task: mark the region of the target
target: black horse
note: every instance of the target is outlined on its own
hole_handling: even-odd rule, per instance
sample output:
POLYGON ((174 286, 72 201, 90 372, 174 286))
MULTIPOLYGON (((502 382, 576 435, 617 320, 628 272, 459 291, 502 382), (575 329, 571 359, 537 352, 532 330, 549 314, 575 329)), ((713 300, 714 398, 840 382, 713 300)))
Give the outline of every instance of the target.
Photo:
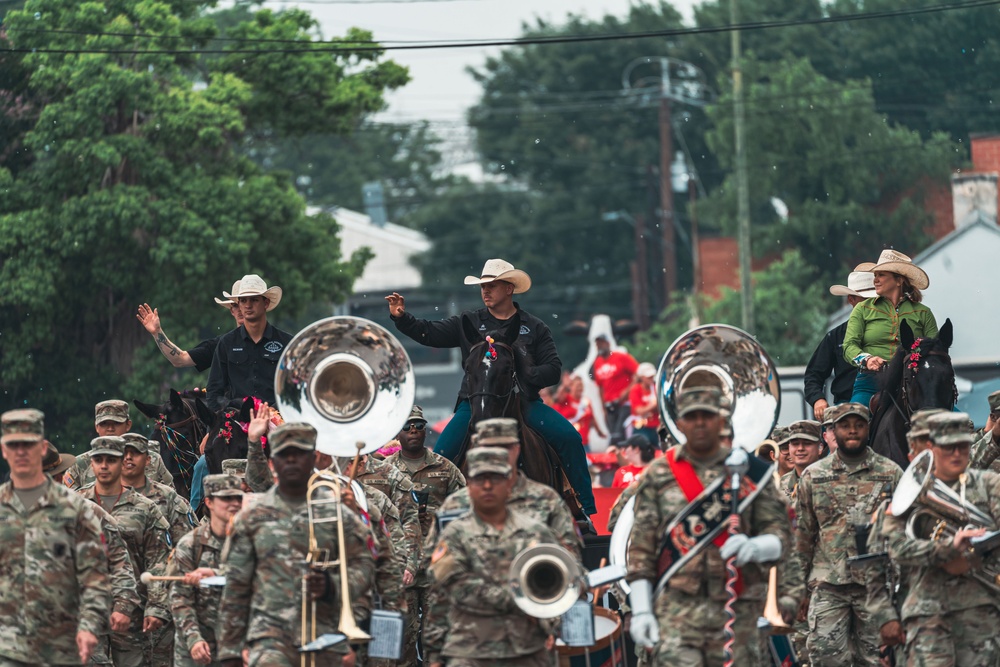
POLYGON ((199 458, 199 446, 214 416, 202 399, 202 392, 196 390, 179 393, 171 388, 168 400, 161 405, 145 403, 136 399, 132 402, 140 411, 155 422, 154 432, 150 440, 160 442, 159 450, 165 465, 172 476, 175 489, 185 498, 189 498, 193 469, 199 458))
POLYGON ((957 400, 955 376, 949 352, 953 339, 952 325, 949 318, 941 328, 937 338, 916 338, 905 320, 900 324, 900 346, 886 367, 881 379, 881 390, 872 400, 873 415, 869 441, 874 451, 893 460, 903 468, 907 468, 909 449, 906 438, 911 416, 915 411, 926 408, 953 409, 957 400))
POLYGON ((222 474, 222 461, 228 459, 246 459, 248 454, 247 426, 251 420, 250 412, 254 405, 254 399, 250 397, 242 401, 236 400, 232 401, 225 407, 216 413, 214 420, 209 428, 209 438, 204 451, 209 474, 222 474))
POLYGON ((545 440, 525 423, 522 413, 523 392, 518 383, 518 376, 523 362, 513 346, 520 331, 520 316, 516 314, 505 330, 507 334, 499 340, 484 339, 468 316, 462 316, 463 335, 471 342, 475 341, 465 362, 465 370, 468 378, 469 398, 471 412, 470 425, 460 451, 454 462, 460 467, 464 465, 465 457, 475 425, 481 420, 500 417, 514 418, 519 422, 522 442, 520 458, 521 466, 528 477, 551 487, 559 493, 568 504, 575 518, 586 521, 586 517, 575 491, 565 475, 559 456, 545 440))

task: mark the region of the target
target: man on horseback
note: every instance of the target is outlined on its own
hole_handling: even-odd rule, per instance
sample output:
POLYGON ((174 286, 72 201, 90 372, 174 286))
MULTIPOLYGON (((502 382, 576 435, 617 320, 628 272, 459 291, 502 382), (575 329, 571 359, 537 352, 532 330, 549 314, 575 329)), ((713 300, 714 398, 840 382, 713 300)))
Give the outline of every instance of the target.
MULTIPOLYGON (((466 276, 465 285, 479 285, 484 307, 442 320, 434 321, 417 319, 405 310, 404 298, 395 292, 387 297, 390 314, 398 331, 426 346, 442 348, 461 347, 464 368, 472 347, 487 337, 498 339, 504 335, 517 341, 512 345, 518 358, 519 387, 524 397, 524 417, 526 424, 539 433, 558 455, 570 483, 576 491, 585 512, 591 514, 596 512, 591 482, 584 449, 580 435, 567 420, 539 399, 539 389, 559 383, 561 375, 561 362, 549 329, 541 320, 525 312, 513 299, 513 295, 526 292, 531 286, 530 276, 502 259, 491 259, 486 262, 480 276, 466 276), (482 337, 478 340, 470 340, 463 334, 462 317, 469 318, 482 337), (507 331, 513 324, 518 326, 518 332, 507 331)), ((459 394, 455 414, 437 441, 435 452, 453 460, 458 456, 470 424, 471 410, 469 399, 472 390, 466 373, 459 394)))

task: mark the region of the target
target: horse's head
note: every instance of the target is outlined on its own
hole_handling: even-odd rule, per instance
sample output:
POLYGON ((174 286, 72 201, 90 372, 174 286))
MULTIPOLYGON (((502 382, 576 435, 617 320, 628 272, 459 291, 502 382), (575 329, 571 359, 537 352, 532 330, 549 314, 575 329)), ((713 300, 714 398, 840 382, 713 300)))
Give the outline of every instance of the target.
POLYGON ((511 415, 516 403, 516 373, 518 362, 513 346, 520 329, 520 316, 516 314, 513 321, 505 328, 505 334, 497 339, 485 338, 477 329, 471 317, 465 314, 462 318, 463 334, 472 346, 465 362, 465 368, 472 416, 471 423, 476 424, 478 420, 511 415))
POLYGON ((248 398, 242 401, 234 400, 215 414, 209 429, 209 439, 205 449, 205 454, 210 474, 220 474, 222 470, 221 464, 223 460, 233 458, 246 458, 248 453, 247 426, 251 418, 250 411, 254 406, 254 398, 248 398))
POLYGON ((199 443, 206 432, 208 423, 213 419, 213 415, 201 398, 202 393, 198 391, 187 391, 180 393, 171 389, 167 400, 161 405, 145 403, 136 399, 133 403, 139 411, 155 422, 154 433, 150 439, 160 443, 160 453, 166 466, 173 476, 175 484, 179 492, 186 492, 194 465, 197 461, 199 443))
POLYGON ((900 325, 900 347, 890 365, 889 374, 898 374, 904 403, 910 413, 923 408, 940 408, 951 410, 957 401, 955 375, 949 352, 953 339, 952 323, 949 318, 941 328, 937 338, 915 338, 905 319, 900 325))

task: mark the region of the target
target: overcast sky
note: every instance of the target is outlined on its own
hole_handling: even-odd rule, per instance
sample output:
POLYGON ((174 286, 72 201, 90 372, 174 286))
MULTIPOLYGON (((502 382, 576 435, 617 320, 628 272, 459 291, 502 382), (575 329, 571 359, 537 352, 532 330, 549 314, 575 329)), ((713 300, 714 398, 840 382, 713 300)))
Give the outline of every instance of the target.
MULTIPOLYGON (((533 22, 536 15, 559 24, 569 12, 596 20, 608 13, 624 17, 630 4, 630 0, 470 0, 391 2, 361 0, 354 3, 303 2, 300 6, 320 20, 325 38, 342 35, 348 27, 355 26, 371 30, 377 40, 411 40, 509 38, 520 36, 523 22, 533 22)), ((439 50, 391 52, 391 58, 409 67, 412 80, 406 87, 390 96, 387 118, 405 120, 451 120, 463 118, 465 110, 477 100, 480 90, 466 72, 466 67, 482 65, 487 55, 498 53, 498 49, 471 48, 439 50)), ((689 19, 694 0, 674 0, 673 4, 689 19)))

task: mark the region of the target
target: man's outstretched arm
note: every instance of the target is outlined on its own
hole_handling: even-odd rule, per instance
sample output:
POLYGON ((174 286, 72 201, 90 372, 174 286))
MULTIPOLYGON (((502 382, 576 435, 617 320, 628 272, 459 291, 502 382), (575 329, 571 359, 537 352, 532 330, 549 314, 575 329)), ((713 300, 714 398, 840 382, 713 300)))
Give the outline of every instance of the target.
POLYGON ((169 339, 162 330, 157 310, 144 303, 138 309, 137 318, 142 325, 153 338, 162 354, 176 368, 194 367, 195 363, 187 351, 182 350, 169 339))

